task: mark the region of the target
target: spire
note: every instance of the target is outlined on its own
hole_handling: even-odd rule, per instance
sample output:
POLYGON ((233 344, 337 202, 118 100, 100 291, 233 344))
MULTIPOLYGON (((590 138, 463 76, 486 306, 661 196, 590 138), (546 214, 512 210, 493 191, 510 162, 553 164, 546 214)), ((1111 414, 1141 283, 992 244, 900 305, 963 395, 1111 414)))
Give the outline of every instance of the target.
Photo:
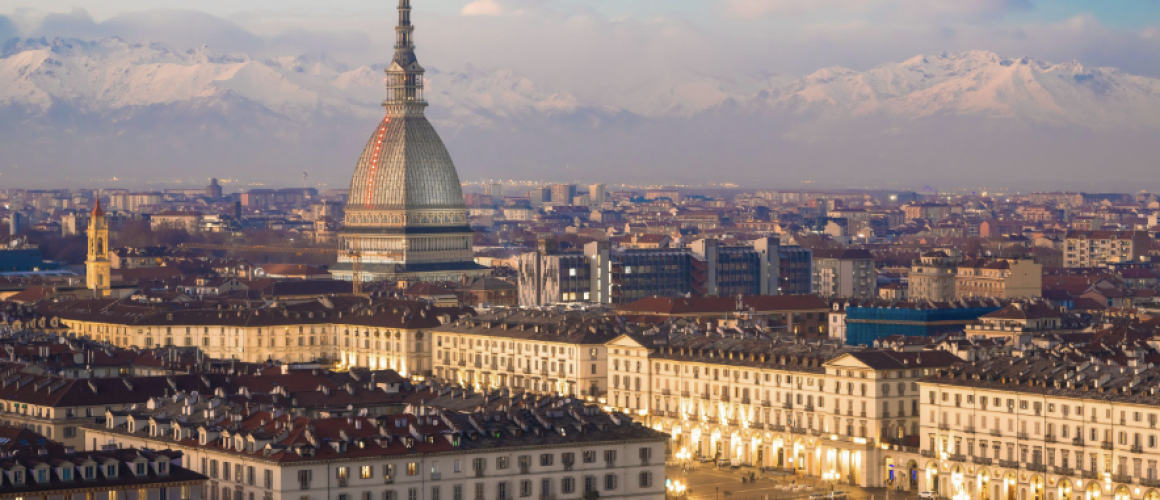
POLYGON ((97 198, 94 207, 91 214, 95 217, 100 216, 104 216, 105 213, 101 206, 99 198, 97 198))
POLYGON ((395 53, 391 65, 386 71, 387 76, 386 83, 387 97, 382 106, 387 107, 388 116, 395 116, 411 114, 422 114, 426 103, 423 97, 423 76, 424 70, 417 61, 413 37, 414 27, 411 23, 411 11, 410 0, 399 0, 398 13, 398 22, 396 29, 395 53))

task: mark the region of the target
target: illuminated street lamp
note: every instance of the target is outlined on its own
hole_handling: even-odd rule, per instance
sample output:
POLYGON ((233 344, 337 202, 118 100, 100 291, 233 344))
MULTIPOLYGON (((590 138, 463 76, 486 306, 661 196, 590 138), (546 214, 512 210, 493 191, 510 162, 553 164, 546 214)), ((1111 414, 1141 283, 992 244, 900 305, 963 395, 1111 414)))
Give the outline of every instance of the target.
POLYGON ((835 470, 831 470, 822 474, 822 479, 827 482, 831 483, 831 492, 836 488, 836 483, 840 478, 840 474, 835 470))

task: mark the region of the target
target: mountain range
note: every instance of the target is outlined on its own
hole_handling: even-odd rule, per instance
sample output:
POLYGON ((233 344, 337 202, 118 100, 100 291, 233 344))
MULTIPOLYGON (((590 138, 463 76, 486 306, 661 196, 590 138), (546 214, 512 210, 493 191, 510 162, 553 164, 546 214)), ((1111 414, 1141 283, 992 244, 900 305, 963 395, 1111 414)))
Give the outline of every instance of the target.
MULTIPOLYGON (((728 83, 705 78, 658 82, 631 105, 617 108, 598 96, 579 97, 564 89, 546 89, 516 72, 467 66, 447 71, 429 67, 425 84, 430 118, 442 134, 464 178, 518 178, 689 182, 727 180, 772 186, 821 181, 833 184, 894 186, 972 182, 992 175, 994 186, 1049 181, 1083 184, 1152 172, 1160 128, 1160 81, 1109 68, 1086 68, 1077 62, 1053 63, 978 51, 955 54, 923 55, 861 71, 832 66, 799 78, 752 76, 728 83)), ((51 185, 65 179, 73 183, 142 182, 217 176, 249 184, 283 185, 303 171, 331 187, 344 187, 357 155, 381 113, 383 64, 349 67, 320 55, 259 59, 240 54, 219 54, 207 47, 182 49, 110 38, 92 41, 69 39, 12 39, 0 51, 0 151, 0 184, 51 185)))

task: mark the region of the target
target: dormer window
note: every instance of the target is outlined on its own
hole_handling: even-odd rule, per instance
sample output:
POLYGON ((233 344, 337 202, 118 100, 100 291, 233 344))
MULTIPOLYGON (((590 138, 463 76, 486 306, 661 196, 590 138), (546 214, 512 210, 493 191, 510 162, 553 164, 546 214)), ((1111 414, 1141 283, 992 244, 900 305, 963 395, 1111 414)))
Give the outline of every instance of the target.
POLYGON ((146 473, 146 465, 144 462, 140 462, 135 464, 135 473, 138 475, 145 475, 146 473))
POLYGON ((24 485, 24 472, 20 470, 12 471, 12 480, 13 484, 18 485, 24 485))
POLYGON ((48 475, 49 471, 46 469, 38 469, 36 472, 36 479, 37 483, 48 483, 48 475))
POLYGON ((168 463, 163 461, 157 462, 156 466, 158 474, 167 474, 167 467, 168 463))
POLYGON ((105 472, 107 478, 113 478, 118 477, 117 469, 117 465, 113 464, 106 466, 106 474, 105 472))
POLYGON ((85 466, 83 469, 83 479, 88 480, 95 479, 95 466, 85 466))

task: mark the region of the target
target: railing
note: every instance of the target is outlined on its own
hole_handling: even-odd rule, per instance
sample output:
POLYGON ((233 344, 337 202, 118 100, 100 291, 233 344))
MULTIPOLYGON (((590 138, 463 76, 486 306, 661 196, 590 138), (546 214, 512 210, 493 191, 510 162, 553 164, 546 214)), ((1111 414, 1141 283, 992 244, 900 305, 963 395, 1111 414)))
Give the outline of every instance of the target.
POLYGON ((681 391, 680 395, 685 398, 691 397, 690 396, 690 392, 686 390, 687 391, 681 391))
POLYGON ((1113 443, 1109 441, 1105 441, 1101 443, 1101 448, 1107 450, 1112 450, 1113 448, 1113 443))
POLYGON ((781 424, 766 424, 766 428, 769 430, 779 432, 784 432, 785 430, 785 426, 781 424))
POLYGON ((430 472, 431 477, 429 477, 433 480, 437 480, 441 479, 441 472, 435 471, 430 472))
POLYGON ((783 408, 786 409, 793 409, 793 403, 791 402, 785 402, 787 403, 783 403, 783 408))
POLYGON ((1093 470, 1082 470, 1081 473, 1081 477, 1085 479, 1098 479, 1098 472, 1093 470))
POLYGON ((1063 475, 1073 475, 1073 471, 1071 468, 1067 467, 1054 466, 1052 471, 1056 474, 1063 475))
POLYGON ((519 470, 521 474, 528 474, 530 470, 530 466, 527 464, 523 464, 519 465, 519 470))
POLYGON ((670 396, 671 394, 670 389, 664 389, 660 392, 665 396, 670 396))
POLYGON ((474 476, 472 477, 480 478, 484 477, 485 473, 484 470, 480 469, 476 469, 475 471, 474 469, 474 476))
POLYGON ((727 424, 731 426, 738 426, 739 424, 739 419, 727 419, 727 424))
POLYGON ((976 428, 973 426, 966 426, 963 428, 963 432, 968 433, 972 433, 972 434, 976 432, 976 428))
POLYGON ((807 404, 804 409, 804 411, 811 412, 815 411, 815 409, 813 405, 811 404, 807 404))
POLYGON ((337 478, 337 485, 340 487, 344 487, 348 485, 348 478, 344 477, 341 477, 337 478))
POLYGON ((1160 479, 1154 478, 1140 478, 1139 481, 1142 486, 1151 487, 1160 487, 1160 479))
POLYGON ((741 404, 751 404, 751 402, 750 398, 746 397, 742 397, 741 400, 741 404))
POLYGON ((1046 435, 1044 439, 1045 439, 1045 442, 1051 443, 1055 443, 1056 441, 1056 436, 1052 435, 1046 435))
POLYGON ((767 408, 771 406, 771 402, 767 400, 761 402, 761 406, 766 407, 768 407, 767 408))
POLYGON ((861 417, 865 418, 867 416, 867 412, 865 411, 861 411, 860 414, 861 417))
POLYGON ((958 462, 964 462, 967 460, 965 455, 959 454, 948 454, 948 460, 958 462))
POLYGON ((990 431, 990 435, 996 437, 1001 437, 1001 431, 998 429, 991 429, 990 431))
POLYGON ((1040 463, 1028 463, 1024 466, 1027 470, 1037 472, 1046 472, 1046 464, 1040 463))
POLYGON ((1073 445, 1076 446, 1084 446, 1085 442, 1083 437, 1077 437, 1072 440, 1073 445))
POLYGON ((791 433, 802 434, 806 434, 807 430, 807 429, 800 427, 790 427, 790 431, 791 433))
POLYGON ((705 422, 714 424, 718 423, 718 419, 715 417, 709 416, 704 418, 705 422))
POLYGON ((1132 445, 1129 450, 1133 453, 1142 453, 1142 445, 1132 445))
POLYGON ((1112 481, 1117 483, 1121 483, 1132 484, 1132 477, 1127 475, 1120 475, 1112 474, 1112 481))
POLYGON ((938 425, 938 429, 944 431, 949 430, 949 424, 945 423, 939 423, 938 425))
POLYGON ((1004 460, 1000 459, 999 462, 1000 467, 1009 468, 1014 468, 1016 469, 1020 467, 1020 462, 1013 460, 1004 460))
POLYGON ((934 458, 936 453, 932 450, 922 450, 920 454, 921 454, 922 457, 927 458, 934 458))
POLYGON ((384 478, 384 484, 392 484, 394 483, 393 476, 391 475, 385 475, 384 478))
POLYGON ((975 456, 977 457, 972 457, 971 461, 976 464, 990 466, 992 463, 992 459, 985 457, 979 457, 975 456))
POLYGON ((1024 432, 1020 432, 1018 433, 1017 434, 1017 439, 1024 440, 1030 439, 1028 433, 1024 432))
POLYGON ((564 464, 563 462, 564 469, 565 471, 569 471, 573 470, 574 464, 574 462, 565 462, 564 464))

